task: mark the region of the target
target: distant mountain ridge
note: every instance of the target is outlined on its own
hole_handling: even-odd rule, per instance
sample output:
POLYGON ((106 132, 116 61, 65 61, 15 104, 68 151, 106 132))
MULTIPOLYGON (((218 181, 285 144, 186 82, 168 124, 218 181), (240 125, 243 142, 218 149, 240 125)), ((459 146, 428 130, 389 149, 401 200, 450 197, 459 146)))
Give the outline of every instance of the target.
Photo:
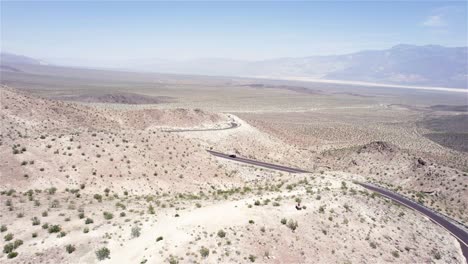
MULTIPOLYGON (((280 78, 303 78, 350 81, 405 85, 439 86, 443 87, 468 88, 468 47, 445 47, 437 45, 420 46, 400 44, 389 49, 383 50, 369 50, 343 55, 313 56, 298 58, 282 58, 258 61, 247 61, 217 58, 210 58, 180 61, 149 59, 121 61, 104 67, 118 69, 159 72, 166 73, 234 76, 280 78)), ((23 62, 30 61, 35 64, 39 61, 19 55, 17 59, 23 62)), ((79 65, 83 66, 93 66, 91 65, 79 65)), ((2 53, 2 62, 4 57, 2 53)))
MULTIPOLYGON (((18 55, 10 53, 5 52, 1 52, 0 55, 0 64, 5 67, 10 65, 21 64, 28 64, 39 65, 46 64, 46 63, 40 60, 25 56, 21 55, 18 55)), ((14 67, 9 66, 12 68, 14 67)))

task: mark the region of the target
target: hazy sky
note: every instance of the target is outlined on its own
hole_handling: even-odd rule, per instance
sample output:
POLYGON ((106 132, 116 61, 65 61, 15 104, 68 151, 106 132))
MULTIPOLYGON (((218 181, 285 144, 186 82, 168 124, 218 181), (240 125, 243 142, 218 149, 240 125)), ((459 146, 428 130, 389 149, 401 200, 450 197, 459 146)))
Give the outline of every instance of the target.
POLYGON ((1 50, 38 58, 73 58, 90 61, 138 58, 158 58, 179 59, 213 57, 251 60, 282 57, 297 57, 313 55, 339 54, 368 49, 384 49, 400 43, 413 44, 437 44, 449 46, 467 46, 467 5, 465 1, 454 2, 442 1, 423 2, 419 1, 403 2, 395 1, 381 2, 255 2, 99 2, 9 2, 1 1, 1 50))

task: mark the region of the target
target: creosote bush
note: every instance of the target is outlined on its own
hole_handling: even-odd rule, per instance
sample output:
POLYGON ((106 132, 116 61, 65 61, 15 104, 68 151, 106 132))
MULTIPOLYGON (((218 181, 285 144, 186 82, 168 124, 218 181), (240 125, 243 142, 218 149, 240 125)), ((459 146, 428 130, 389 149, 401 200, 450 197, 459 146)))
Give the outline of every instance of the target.
POLYGON ((223 230, 219 230, 217 233, 218 237, 223 238, 226 236, 226 232, 223 230))
POLYGON ((288 227, 293 231, 295 231, 297 229, 298 225, 297 221, 290 219, 287 224, 288 227))
POLYGON ((71 244, 68 244, 65 248, 67 253, 71 254, 72 253, 76 250, 75 246, 71 244))
POLYGON ((203 246, 202 246, 200 250, 199 249, 200 255, 204 258, 205 258, 209 255, 210 251, 209 249, 203 246))
POLYGON ((106 247, 103 247, 99 249, 95 252, 98 260, 103 260, 109 258, 110 254, 110 250, 106 247))
POLYGON ((140 236, 141 234, 141 228, 137 226, 133 226, 135 227, 132 227, 131 232, 131 236, 132 238, 136 238, 140 236))

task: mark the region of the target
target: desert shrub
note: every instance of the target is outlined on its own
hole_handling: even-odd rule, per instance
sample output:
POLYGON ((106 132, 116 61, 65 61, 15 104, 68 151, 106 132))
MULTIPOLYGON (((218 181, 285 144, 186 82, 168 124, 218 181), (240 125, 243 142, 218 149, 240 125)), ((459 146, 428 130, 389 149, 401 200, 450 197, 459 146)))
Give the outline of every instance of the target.
POLYGON ((9 207, 12 206, 12 200, 11 199, 7 199, 5 203, 5 205, 9 207))
POLYGON ((4 232, 8 230, 6 229, 8 229, 6 225, 1 225, 0 228, 0 232, 4 232))
POLYGON ((325 207, 324 206, 320 206, 319 209, 319 213, 324 213, 325 211, 325 207))
POLYGON ((43 229, 48 229, 49 225, 48 223, 44 223, 42 226, 43 229))
POLYGON ((223 238, 226 236, 226 232, 223 230, 219 230, 217 233, 218 237, 223 238))
POLYGON ((261 204, 259 200, 256 200, 254 203, 255 206, 259 206, 261 204))
POLYGON ((70 254, 76 250, 75 246, 71 244, 67 244, 69 245, 66 245, 65 250, 66 248, 66 252, 70 254))
POLYGON ((137 226, 133 226, 135 227, 132 227, 131 232, 131 237, 134 238, 139 237, 141 234, 141 228, 137 226))
POLYGON ((155 214, 155 211, 153 206, 151 205, 149 205, 148 209, 148 213, 151 214, 155 214))
POLYGON ((83 219, 85 216, 84 212, 80 212, 78 215, 79 219, 83 219))
POLYGON ((56 236, 59 238, 66 236, 66 232, 62 231, 56 236))
POLYGON ((98 259, 99 260, 103 260, 109 258, 110 252, 109 248, 103 247, 99 249, 95 252, 98 259))
POLYGON ((200 250, 199 249, 200 255, 204 258, 205 258, 209 255, 210 251, 209 249, 203 246, 202 246, 200 250))
POLYGON ((11 233, 8 233, 8 234, 4 236, 4 240, 7 241, 11 241, 14 237, 15 236, 11 233))
POLYGON ((48 212, 47 211, 43 211, 45 212, 42 212, 42 217, 47 217, 48 216, 48 212))
POLYGON ((117 202, 116 205, 117 208, 121 208, 123 210, 127 209, 126 208, 126 206, 120 202, 117 202))
POLYGON ((256 258, 257 257, 253 255, 249 255, 248 259, 252 262, 255 262, 256 258))
POLYGON ((178 261, 177 257, 175 257, 171 255, 171 257, 170 255, 168 262, 169 260, 169 264, 177 264, 179 263, 179 259, 178 261))
POLYGON ((37 237, 37 233, 35 232, 33 233, 32 234, 32 238, 36 238, 37 237))
POLYGON ((94 223, 93 219, 89 218, 88 217, 85 221, 85 224, 90 224, 94 223))
POLYGON ((298 225, 297 221, 290 219, 287 224, 288 227, 293 231, 295 231, 297 229, 298 225))
POLYGON ((59 225, 51 225, 50 227, 49 225, 48 232, 51 233, 57 233, 61 231, 61 226, 59 225))
POLYGON ((102 202, 102 195, 98 194, 96 194, 93 196, 95 200, 96 199, 98 202, 102 202))
POLYGON ((377 246, 375 242, 370 242, 369 244, 371 248, 375 249, 377 246))
POLYGON ((86 226, 83 230, 83 233, 88 233, 89 232, 89 228, 87 227, 86 226))
POLYGON ((16 248, 14 248, 14 244, 12 243, 7 243, 9 244, 5 244, 3 250, 3 252, 7 254, 11 252, 14 252, 12 251, 16 248))
POLYGON ((15 249, 22 245, 23 245, 23 241, 18 239, 16 240, 15 240, 13 244, 15 249))
POLYGON ((287 219, 286 218, 282 218, 281 220, 281 224, 285 225, 287 223, 287 219))
POLYGON ((392 251, 391 253, 393 257, 398 258, 399 258, 399 252, 397 251, 392 251))
POLYGON ((113 218, 113 214, 109 212, 103 212, 103 215, 106 220, 109 220, 113 218))
POLYGON ((30 220, 32 220, 32 224, 33 226, 40 225, 40 220, 36 217, 34 217, 30 220))
POLYGON ((56 187, 52 187, 48 189, 47 190, 48 194, 53 195, 56 193, 57 189, 56 187))
POLYGON ((51 208, 59 208, 60 204, 60 202, 56 199, 52 201, 50 205, 51 208))
POLYGON ((255 223, 254 220, 249 220, 249 224, 254 224, 255 223))
POLYGON ((10 252, 9 254, 8 252, 7 258, 11 259, 16 257, 18 254, 17 252, 10 252))
POLYGON ((125 212, 121 212, 120 215, 120 217, 125 217, 126 215, 126 213, 125 212))
POLYGON ((157 236, 156 242, 158 242, 164 239, 162 238, 164 237, 160 236, 158 238, 157 236))

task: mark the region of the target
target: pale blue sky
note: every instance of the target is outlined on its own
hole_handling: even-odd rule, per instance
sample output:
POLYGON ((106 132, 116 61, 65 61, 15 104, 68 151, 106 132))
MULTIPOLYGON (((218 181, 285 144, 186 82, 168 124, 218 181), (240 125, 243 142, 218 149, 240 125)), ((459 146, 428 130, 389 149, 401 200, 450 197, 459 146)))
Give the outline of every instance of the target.
POLYGON ((347 53, 367 49, 384 49, 400 43, 411 44, 438 44, 448 46, 467 46, 467 1, 454 2, 442 1, 424 2, 420 1, 402 2, 395 1, 363 2, 350 1, 344 2, 152 2, 9 2, 1 1, 1 50, 38 58, 74 58, 96 60, 155 58, 180 59, 215 57, 252 60, 283 57, 296 57, 347 53))

